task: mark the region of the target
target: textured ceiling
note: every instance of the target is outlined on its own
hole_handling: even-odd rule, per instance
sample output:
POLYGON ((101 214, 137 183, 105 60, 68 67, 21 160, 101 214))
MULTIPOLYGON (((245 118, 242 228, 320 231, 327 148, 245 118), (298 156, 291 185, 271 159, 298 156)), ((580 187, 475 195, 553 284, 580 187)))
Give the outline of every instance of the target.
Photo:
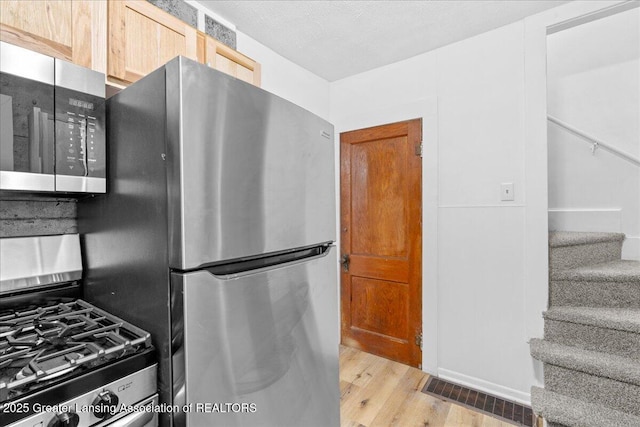
POLYGON ((236 25, 236 29, 255 39, 286 58, 329 81, 333 81, 414 56, 519 20, 525 17, 567 2, 558 0, 551 1, 531 0, 436 1, 432 0, 414 1, 239 1, 198 0, 200 4, 214 13, 236 25))

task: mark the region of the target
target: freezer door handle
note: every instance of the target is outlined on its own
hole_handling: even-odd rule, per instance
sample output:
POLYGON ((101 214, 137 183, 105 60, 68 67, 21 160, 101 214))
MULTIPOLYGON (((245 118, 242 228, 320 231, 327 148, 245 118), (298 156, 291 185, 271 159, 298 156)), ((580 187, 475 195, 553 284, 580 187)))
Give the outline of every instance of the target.
POLYGON ((349 254, 343 254, 341 258, 341 263, 344 272, 348 272, 349 270, 350 258, 349 254))

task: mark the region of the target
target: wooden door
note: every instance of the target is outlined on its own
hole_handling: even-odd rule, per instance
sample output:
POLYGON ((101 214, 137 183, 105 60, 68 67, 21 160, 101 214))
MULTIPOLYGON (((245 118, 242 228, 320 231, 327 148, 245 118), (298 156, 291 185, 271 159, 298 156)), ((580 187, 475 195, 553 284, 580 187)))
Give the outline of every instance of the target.
POLYGON ((416 367, 421 367, 421 260, 422 254, 421 209, 421 158, 417 152, 421 144, 421 119, 348 132, 341 134, 341 249, 343 260, 348 256, 348 262, 343 262, 341 277, 341 335, 343 344, 416 367))
POLYGON ((182 55, 192 59, 197 59, 197 30, 191 27, 179 19, 158 8, 147 1, 140 0, 109 1, 108 20, 109 36, 108 43, 107 72, 109 80, 117 83, 126 84, 134 82, 177 56, 182 55))

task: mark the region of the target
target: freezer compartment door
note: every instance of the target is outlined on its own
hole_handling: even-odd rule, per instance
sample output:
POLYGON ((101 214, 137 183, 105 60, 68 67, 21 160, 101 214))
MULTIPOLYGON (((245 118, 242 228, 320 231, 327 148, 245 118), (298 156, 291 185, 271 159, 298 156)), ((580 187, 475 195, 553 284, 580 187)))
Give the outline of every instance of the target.
POLYGON ((193 269, 210 263, 297 248, 336 240, 335 168, 333 126, 315 115, 279 97, 203 65, 180 57, 181 72, 174 72, 178 62, 167 64, 168 155, 171 256, 171 267, 181 270, 193 269))
POLYGON ((232 276, 214 276, 206 270, 172 275, 173 345, 174 404, 191 405, 187 412, 176 416, 176 426, 255 426, 330 427, 339 425, 339 391, 338 368, 339 324, 337 279, 337 259, 333 246, 329 251, 309 260, 232 276))

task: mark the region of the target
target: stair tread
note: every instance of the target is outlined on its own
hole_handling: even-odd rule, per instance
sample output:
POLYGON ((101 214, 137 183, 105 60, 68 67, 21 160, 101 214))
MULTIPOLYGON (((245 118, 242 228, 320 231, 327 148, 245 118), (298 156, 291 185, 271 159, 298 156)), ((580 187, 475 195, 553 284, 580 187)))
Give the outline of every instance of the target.
POLYGON ((549 247, 558 247, 582 245, 596 243, 615 241, 620 241, 624 240, 625 236, 623 233, 599 232, 577 232, 557 231, 549 232, 549 247))
POLYGON ((640 334, 640 309, 636 308, 616 308, 594 307, 585 307, 555 306, 543 313, 544 319, 575 323, 592 326, 640 334))
POLYGON ((587 402, 533 386, 531 392, 533 410, 538 414, 543 416, 546 420, 568 426, 595 427, 619 427, 640 426, 640 417, 609 408, 609 407, 591 402, 587 402))
POLYGON ((541 339, 531 339, 530 344, 531 354, 534 358, 546 363, 589 374, 608 378, 614 380, 640 386, 640 364, 635 360, 613 354, 587 350, 581 348, 569 346, 541 339))
POLYGON ((632 260, 617 260, 603 263, 583 266, 570 269, 565 269, 552 271, 551 276, 551 280, 593 281, 610 282, 638 282, 640 286, 640 261, 632 260))

